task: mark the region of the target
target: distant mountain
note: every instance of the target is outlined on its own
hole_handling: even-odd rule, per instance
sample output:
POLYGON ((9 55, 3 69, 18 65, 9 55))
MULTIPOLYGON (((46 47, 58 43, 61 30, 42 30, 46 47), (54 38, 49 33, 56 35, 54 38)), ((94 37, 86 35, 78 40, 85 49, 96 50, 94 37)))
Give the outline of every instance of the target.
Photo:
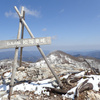
MULTIPOLYGON (((25 61, 32 62, 36 62, 38 60, 42 57, 39 51, 23 51, 22 60, 25 61)), ((0 52, 0 60, 7 59, 14 59, 14 55, 15 51, 6 51, 4 52, 0 52)), ((45 55, 49 54, 49 51, 44 51, 45 55)), ((18 60, 20 56, 20 51, 18 54, 18 60)))
POLYGON ((61 59, 62 64, 64 60, 66 63, 66 60, 69 64, 70 63, 70 59, 73 60, 77 61, 81 61, 81 60, 71 55, 59 50, 58 50, 56 51, 55 51, 51 53, 46 57, 49 57, 51 60, 53 55, 54 56, 58 59, 60 60, 61 59))
POLYGON ((73 56, 78 57, 82 56, 87 57, 91 57, 95 58, 100 59, 100 51, 87 51, 83 52, 66 52, 72 55, 73 56))
MULTIPOLYGON (((62 55, 66 55, 66 52, 68 56, 69 54, 71 56, 72 54, 72 57, 91 57, 100 59, 100 51, 92 51, 88 52, 90 51, 86 52, 67 52, 59 51, 60 50, 56 51, 56 56, 58 54, 60 57, 59 53, 64 54, 62 55)), ((39 51, 23 51, 23 61, 35 62, 38 61, 41 57, 42 59, 42 57, 39 51)), ((15 51, 3 51, 5 52, 0 52, 0 60, 7 59, 14 59, 14 55, 15 51)), ((44 52, 47 57, 48 53, 49 55, 52 54, 48 51, 44 51, 44 52)), ((19 52, 18 58, 19 60, 20 54, 19 52)), ((55 52, 51 52, 54 54, 55 54, 55 52)))
POLYGON ((76 57, 80 57, 82 55, 80 54, 77 54, 72 56, 76 57))
MULTIPOLYGON (((75 70, 84 69, 82 70, 89 68, 90 68, 90 66, 92 67, 100 70, 100 61, 99 59, 86 57, 86 58, 79 55, 78 56, 78 57, 73 56, 62 51, 56 50, 58 51, 51 52, 51 53, 47 55, 47 59, 49 63, 53 66, 64 68, 66 70, 75 70)), ((27 61, 28 63, 32 62, 34 62, 33 64, 31 63, 30 67, 31 66, 37 66, 43 68, 43 67, 47 67, 47 65, 44 60, 45 59, 41 58, 41 56, 38 51, 34 52, 32 51, 28 52, 30 51, 24 51, 23 54, 23 61, 27 61)), ((14 52, 2 52, 1 55, 7 57, 8 55, 9 59, 9 60, 11 59, 9 58, 14 56, 14 52)), ((24 66, 26 66, 28 65, 24 63, 24 66)), ((46 51, 45 55, 47 53, 46 51)), ((7 59, 6 57, 5 59, 7 59)))
POLYGON ((100 59, 100 51, 91 51, 93 52, 89 52, 86 56, 92 57, 100 59))

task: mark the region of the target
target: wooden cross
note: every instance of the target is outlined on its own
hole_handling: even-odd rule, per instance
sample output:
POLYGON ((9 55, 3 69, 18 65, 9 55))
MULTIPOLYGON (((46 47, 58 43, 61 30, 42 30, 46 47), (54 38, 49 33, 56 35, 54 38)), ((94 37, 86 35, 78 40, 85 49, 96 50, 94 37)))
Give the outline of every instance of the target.
POLYGON ((22 51, 23 47, 27 46, 31 46, 36 45, 39 51, 43 57, 47 65, 56 79, 58 84, 62 89, 63 87, 62 83, 59 78, 54 71, 50 65, 44 53, 40 47, 40 45, 49 44, 51 43, 51 41, 50 37, 42 38, 35 38, 28 26, 25 21, 25 14, 24 7, 22 7, 21 11, 21 15, 16 6, 14 7, 20 19, 19 26, 19 28, 17 38, 16 40, 0 41, 0 49, 9 48, 15 48, 15 52, 14 61, 13 65, 12 72, 11 80, 9 88, 9 95, 8 99, 10 100, 10 96, 11 96, 13 91, 14 81, 16 71, 16 67, 18 58, 18 51, 19 47, 21 47, 20 52, 20 65, 21 67, 22 57, 22 51), (31 37, 31 39, 23 39, 24 27, 25 26, 27 30, 31 37), (20 36, 21 34, 21 38, 20 40, 20 36))

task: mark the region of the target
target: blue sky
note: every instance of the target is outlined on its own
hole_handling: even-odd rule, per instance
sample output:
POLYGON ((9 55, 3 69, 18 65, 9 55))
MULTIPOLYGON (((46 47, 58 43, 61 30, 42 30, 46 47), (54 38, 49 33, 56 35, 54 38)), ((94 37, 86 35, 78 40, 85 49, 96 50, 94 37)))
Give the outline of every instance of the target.
MULTIPOLYGON (((42 46, 43 49, 48 50, 66 50, 64 51, 71 50, 100 50, 100 0, 2 0, 2 2, 0 2, 0 40, 4 40, 15 39, 17 38, 17 34, 18 30, 19 22, 18 16, 14 8, 14 6, 18 6, 16 7, 20 10, 22 5, 23 6, 24 6, 26 13, 25 18, 26 22, 31 30, 35 37, 45 37, 50 36, 52 39, 52 44, 48 46, 42 46)), ((24 38, 30 38, 25 28, 24 34, 24 38)))

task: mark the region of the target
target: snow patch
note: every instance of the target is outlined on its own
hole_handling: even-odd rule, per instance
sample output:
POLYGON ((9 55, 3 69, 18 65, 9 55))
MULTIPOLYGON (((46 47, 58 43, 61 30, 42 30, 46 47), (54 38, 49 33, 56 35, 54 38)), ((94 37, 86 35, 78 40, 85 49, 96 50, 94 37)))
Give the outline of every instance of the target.
POLYGON ((49 57, 51 60, 55 60, 57 57, 53 55, 51 55, 49 57))
POLYGON ((85 71, 83 71, 77 74, 75 74, 76 77, 80 76, 84 76, 85 75, 85 71))
MULTIPOLYGON (((88 80, 87 84, 88 83, 91 83, 93 86, 93 90, 95 91, 99 91, 98 83, 100 82, 100 75, 88 75, 90 76, 87 75, 88 78, 84 79, 83 78, 79 80, 77 86, 71 89, 64 95, 62 95, 63 97, 72 98, 73 99, 75 94, 76 88, 80 85, 85 81, 88 80), (69 93, 72 93, 70 96, 69 93)), ((83 76, 84 74, 84 72, 81 72, 81 73, 74 75, 77 76, 83 76)))
POLYGON ((7 78, 11 77, 11 72, 6 72, 4 75, 5 78, 7 78))
POLYGON ((88 81, 88 83, 92 83, 93 85, 93 90, 95 91, 99 91, 98 83, 100 82, 100 75, 92 75, 88 76, 91 77, 88 81))

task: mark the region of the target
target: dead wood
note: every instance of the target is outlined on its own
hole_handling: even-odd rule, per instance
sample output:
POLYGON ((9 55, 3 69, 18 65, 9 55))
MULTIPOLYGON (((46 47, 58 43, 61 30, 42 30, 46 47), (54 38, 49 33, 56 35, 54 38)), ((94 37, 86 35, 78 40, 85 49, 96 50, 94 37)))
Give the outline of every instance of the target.
POLYGON ((92 83, 88 83, 84 85, 83 85, 79 91, 79 93, 83 93, 81 92, 88 90, 92 90, 93 88, 93 87, 92 83))
POLYGON ((85 80, 84 82, 79 85, 76 89, 74 97, 75 98, 79 96, 79 93, 81 93, 87 90, 92 90, 93 88, 93 87, 92 83, 88 83, 87 84, 88 80, 85 80))
POLYGON ((92 68, 89 62, 85 59, 84 60, 87 64, 88 66, 91 70, 94 75, 97 74, 96 70, 94 70, 93 66, 92 68))
POLYGON ((61 94, 66 94, 67 92, 67 90, 65 89, 59 89, 46 87, 47 91, 54 93, 61 94))
POLYGON ((73 75, 70 75, 65 81, 66 84, 72 86, 73 86, 77 85, 77 81, 79 81, 82 77, 83 76, 79 76, 77 77, 73 75))

